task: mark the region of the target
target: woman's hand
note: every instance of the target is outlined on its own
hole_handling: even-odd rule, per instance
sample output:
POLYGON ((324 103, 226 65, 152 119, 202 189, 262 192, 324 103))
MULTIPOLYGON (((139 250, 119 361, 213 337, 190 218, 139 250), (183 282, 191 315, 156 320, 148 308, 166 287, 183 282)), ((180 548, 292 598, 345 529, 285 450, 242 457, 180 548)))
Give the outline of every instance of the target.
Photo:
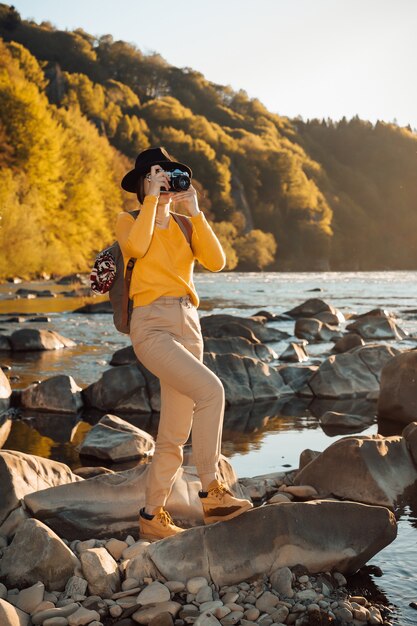
POLYGON ((166 172, 158 165, 152 165, 151 168, 150 173, 147 174, 145 178, 145 195, 152 195, 159 196, 161 191, 161 187, 165 187, 167 191, 170 186, 170 181, 166 172))
POLYGON ((172 203, 183 202, 191 216, 197 215, 200 211, 198 204, 197 192, 193 186, 192 183, 187 191, 180 192, 176 192, 172 194, 172 203))

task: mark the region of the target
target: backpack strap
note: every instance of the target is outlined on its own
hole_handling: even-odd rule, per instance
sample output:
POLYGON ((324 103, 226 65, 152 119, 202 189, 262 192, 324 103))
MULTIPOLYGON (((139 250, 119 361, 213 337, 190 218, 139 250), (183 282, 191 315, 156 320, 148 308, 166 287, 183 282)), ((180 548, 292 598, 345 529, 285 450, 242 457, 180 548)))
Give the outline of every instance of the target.
POLYGON ((188 243, 191 248, 191 241, 193 228, 192 225, 187 217, 183 215, 171 213, 172 216, 175 220, 179 226, 183 233, 188 243))

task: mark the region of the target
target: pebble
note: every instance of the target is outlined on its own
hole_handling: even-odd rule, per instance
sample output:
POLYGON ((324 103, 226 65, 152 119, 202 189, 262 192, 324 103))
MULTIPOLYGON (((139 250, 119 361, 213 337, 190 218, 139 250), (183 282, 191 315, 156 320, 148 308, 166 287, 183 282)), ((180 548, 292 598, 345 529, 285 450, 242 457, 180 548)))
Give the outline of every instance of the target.
POLYGON ((292 586, 293 576, 291 571, 288 567, 284 567, 274 571, 270 577, 271 584, 273 589, 277 591, 281 597, 293 598, 294 592, 292 586))
POLYGON ((67 618, 63 617, 53 617, 48 619, 43 622, 43 626, 68 626, 68 622, 67 618))
POLYGON ((347 584, 347 581, 345 577, 341 573, 337 572, 336 571, 333 575, 334 578, 338 584, 339 587, 344 586, 347 584))
POLYGON ((116 561, 120 559, 124 551, 129 547, 127 543, 114 538, 113 538, 106 542, 104 546, 111 555, 116 561))
POLYGON ((121 587, 123 591, 128 591, 126 590, 134 589, 138 587, 138 580, 134 578, 130 577, 125 579, 122 583, 121 587))
POLYGON ((182 608, 180 603, 171 601, 167 601, 142 607, 133 613, 131 617, 136 622, 140 624, 146 625, 156 616, 165 612, 169 612, 174 618, 182 608))
POLYGON ((252 621, 256 621, 258 618, 260 614, 260 610, 255 607, 249 609, 244 612, 244 616, 247 620, 252 621))
POLYGON ((309 577, 307 575, 303 575, 299 577, 298 580, 301 584, 304 584, 309 582, 309 577))
POLYGON ((122 614, 123 610, 123 608, 119 605, 117 604, 110 607, 109 612, 112 617, 118 617, 122 614))
POLYGON ((68 626, 84 626, 91 623, 93 620, 100 621, 100 614, 96 611, 89 610, 83 607, 79 607, 75 612, 68 616, 68 626))
POLYGON ((40 611, 32 615, 31 619, 33 626, 38 626, 42 624, 47 619, 54 617, 68 617, 78 609, 79 609, 79 605, 75 603, 70 604, 64 607, 48 609, 44 611, 40 611))
POLYGON ((177 581, 168 581, 164 582, 165 586, 173 593, 178 593, 182 592, 185 588, 185 584, 183 582, 177 581))
POLYGON ((166 602, 170 600, 170 592, 168 588, 163 584, 158 581, 154 581, 142 590, 137 597, 137 603, 145 605, 156 603, 166 602))
POLYGON ((129 546, 133 545, 136 541, 131 535, 128 535, 125 540, 126 544, 129 546))
POLYGON ((261 611, 265 611, 268 607, 272 607, 276 606, 279 600, 277 596, 270 592, 266 590, 256 601, 255 606, 261 611))
POLYGON ((200 604, 204 602, 208 602, 213 600, 213 593, 211 587, 208 585, 206 585, 201 587, 195 596, 195 601, 199 604, 200 604))
MULTIPOLYGON (((214 612, 216 608, 217 609, 223 608, 224 610, 223 604, 221 600, 211 600, 213 601, 208 601, 201 604, 200 604, 199 608, 200 612, 214 612)), ((231 611, 226 606, 227 610, 226 612, 222 617, 231 611)), ((216 617, 220 617, 217 615, 216 613, 216 617)))
POLYGON ((275 610, 270 616, 272 618, 274 623, 281 623, 285 622, 289 614, 289 610, 286 606, 281 606, 275 610))
POLYGON ((220 626, 221 621, 220 623, 219 621, 212 613, 208 612, 204 612, 198 617, 194 623, 197 626, 220 626))
POLYGON ((204 577, 195 577, 188 580, 186 586, 187 591, 192 594, 196 595, 201 588, 208 585, 208 580, 204 577))
POLYGON ((32 615, 40 611, 43 611, 56 608, 55 607, 55 606, 52 602, 43 600, 39 605, 37 605, 32 613, 32 615))
POLYGON ((222 600, 224 604, 226 604, 230 602, 233 603, 238 599, 239 595, 239 593, 235 592, 227 592, 223 595, 222 596, 222 600))
POLYGON ((45 587, 43 583, 38 581, 37 583, 28 588, 21 590, 17 596, 15 606, 27 613, 32 613, 35 609, 43 600, 44 595, 45 587))

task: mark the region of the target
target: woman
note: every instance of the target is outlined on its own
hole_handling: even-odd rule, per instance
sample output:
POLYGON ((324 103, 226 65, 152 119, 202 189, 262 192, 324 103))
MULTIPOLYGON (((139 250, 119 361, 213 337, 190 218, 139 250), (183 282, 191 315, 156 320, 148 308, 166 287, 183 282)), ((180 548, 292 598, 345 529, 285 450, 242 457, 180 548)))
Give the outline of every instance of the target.
POLYGON ((140 153, 132 170, 122 180, 123 189, 136 194, 142 206, 136 221, 128 212, 121 212, 117 217, 116 235, 126 263, 131 256, 136 258, 129 295, 133 300, 130 335, 135 354, 145 367, 160 379, 161 391, 161 404, 159 425, 154 457, 149 469, 146 490, 145 507, 139 511, 139 528, 141 538, 155 540, 176 534, 185 530, 175 525, 165 505, 183 460, 183 448, 191 432, 194 462, 202 485, 199 495, 203 508, 205 524, 230 519, 252 507, 250 500, 236 498, 218 479, 218 471, 224 411, 224 388, 219 378, 203 364, 203 342, 198 312, 199 298, 193 282, 194 258, 211 271, 221 271, 225 264, 225 254, 219 241, 199 208, 196 191, 192 185, 184 192, 168 191, 171 182, 167 173, 178 168, 192 179, 191 169, 186 165, 173 161, 164 148, 151 148, 140 153), (187 241, 182 230, 170 212, 171 205, 178 201, 186 204, 192 229, 191 246, 187 241))

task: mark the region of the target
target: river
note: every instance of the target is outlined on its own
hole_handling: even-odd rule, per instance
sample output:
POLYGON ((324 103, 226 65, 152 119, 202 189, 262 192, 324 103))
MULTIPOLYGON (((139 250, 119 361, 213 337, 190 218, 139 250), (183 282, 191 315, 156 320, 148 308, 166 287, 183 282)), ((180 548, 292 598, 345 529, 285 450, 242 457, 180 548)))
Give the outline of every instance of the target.
MULTIPOLYGON (((195 272, 195 283, 201 300, 199 309, 200 315, 223 312, 238 315, 252 315, 263 309, 278 315, 312 297, 322 298, 345 313, 363 313, 379 306, 396 314, 398 324, 411 335, 400 342, 386 342, 406 350, 417 345, 417 304, 417 271, 386 272, 333 272, 291 273, 265 272, 243 273, 223 272, 219 273, 195 272)), ((82 388, 98 379, 116 350, 129 345, 129 338, 115 331, 110 314, 77 314, 72 311, 84 303, 101 300, 80 296, 68 297, 61 293, 73 288, 58 285, 51 280, 18 284, 5 283, 0 285, 0 326, 7 334, 20 327, 19 323, 2 324, 1 319, 11 314, 46 313, 51 320, 46 323, 24 323, 29 326, 53 329, 78 343, 75 348, 39 353, 0 353, 0 364, 12 366, 9 375, 13 389, 23 388, 35 380, 41 380, 58 373, 70 374, 82 388), (57 297, 15 298, 16 291, 22 287, 36 290, 51 289, 57 297)), ((307 401, 295 399, 280 405, 243 409, 238 423, 235 414, 226 414, 222 451, 228 457, 239 477, 254 476, 298 467, 299 454, 305 449, 323 450, 343 435, 324 433, 317 418, 320 407, 313 410, 307 401)), ((417 601, 417 497, 412 493, 401 508, 398 538, 369 562, 382 568, 383 577, 371 576, 369 583, 375 594, 381 594, 394 610, 394 622, 403 626, 417 625, 417 611, 409 607, 410 601, 417 601)), ((54 430, 52 416, 32 414, 13 422, 12 431, 3 448, 19 450, 62 461, 75 468, 83 464, 73 447, 92 425, 86 421, 70 421, 54 430)), ((311 363, 318 363, 326 357, 333 343, 320 343, 307 346, 311 363)), ((129 418, 136 425, 156 434, 157 419, 129 418)), ((293 334, 294 321, 277 321, 270 324, 293 334)), ((269 345, 279 355, 288 344, 287 340, 269 345)), ((378 432, 376 418, 374 423, 360 434, 374 434, 378 432)), ((375 405, 370 405, 369 411, 375 412, 375 405)))

